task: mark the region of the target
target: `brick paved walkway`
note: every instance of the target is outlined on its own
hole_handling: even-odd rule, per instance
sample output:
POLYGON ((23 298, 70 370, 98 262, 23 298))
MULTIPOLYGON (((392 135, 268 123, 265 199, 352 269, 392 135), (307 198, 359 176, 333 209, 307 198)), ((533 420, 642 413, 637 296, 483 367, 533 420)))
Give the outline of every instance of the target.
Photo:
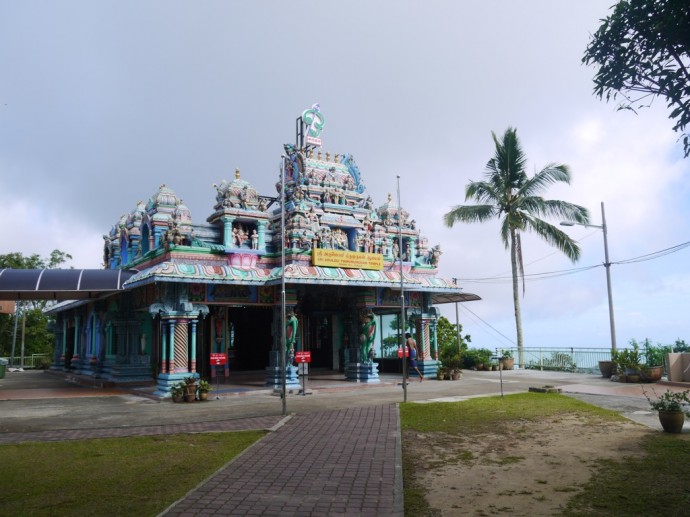
POLYGON ((335 410, 294 416, 275 432, 268 435, 169 508, 163 515, 174 516, 222 515, 305 516, 347 515, 352 516, 403 516, 401 441, 397 405, 382 405, 372 407, 335 410))

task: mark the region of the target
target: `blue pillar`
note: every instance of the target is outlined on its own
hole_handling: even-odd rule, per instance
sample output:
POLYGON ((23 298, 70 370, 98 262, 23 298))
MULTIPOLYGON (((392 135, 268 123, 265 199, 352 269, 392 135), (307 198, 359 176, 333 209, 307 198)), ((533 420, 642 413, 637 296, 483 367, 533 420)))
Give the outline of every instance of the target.
POLYGON ((191 344, 190 342, 191 349, 191 365, 190 372, 197 372, 196 363, 196 352, 197 330, 197 320, 190 320, 191 332, 191 344))
POLYGON ((234 246, 232 232, 232 224, 235 218, 228 216, 223 216, 220 218, 223 224, 223 243, 225 247, 229 247, 234 246))
POLYGON ((175 355, 174 351, 175 345, 174 346, 175 326, 175 320, 169 320, 170 336, 170 359, 171 371, 174 372, 175 370, 175 355))
POLYGON ((258 249, 264 252, 266 248, 265 239, 267 222, 261 220, 257 221, 258 233, 258 249))

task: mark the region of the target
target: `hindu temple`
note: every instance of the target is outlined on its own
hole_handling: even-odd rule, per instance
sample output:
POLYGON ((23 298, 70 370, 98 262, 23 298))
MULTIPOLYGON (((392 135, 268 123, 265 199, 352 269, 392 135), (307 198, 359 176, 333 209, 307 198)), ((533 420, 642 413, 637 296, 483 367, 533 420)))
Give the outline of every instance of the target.
POLYGON ((411 331, 420 347, 419 367, 424 374, 434 374, 437 368, 436 304, 480 299, 437 273, 442 247, 428 242, 409 213, 390 194, 377 205, 368 193, 352 154, 322 151, 320 135, 324 117, 316 105, 302 114, 295 144, 285 144, 275 192, 260 193, 239 170, 209 187, 209 199, 214 199, 205 220, 197 221, 172 187, 163 184, 151 196, 120 217, 104 236, 103 259, 105 269, 127 273, 121 289, 107 296, 63 302, 51 309, 56 318, 54 367, 123 384, 156 380, 158 394, 165 396, 171 385, 190 375, 216 380, 232 376, 234 371, 264 371, 267 385, 278 385, 285 366, 287 382, 296 382, 294 355, 305 350, 310 353, 310 368, 334 370, 353 382, 378 382, 378 372, 397 367, 402 332, 411 331))

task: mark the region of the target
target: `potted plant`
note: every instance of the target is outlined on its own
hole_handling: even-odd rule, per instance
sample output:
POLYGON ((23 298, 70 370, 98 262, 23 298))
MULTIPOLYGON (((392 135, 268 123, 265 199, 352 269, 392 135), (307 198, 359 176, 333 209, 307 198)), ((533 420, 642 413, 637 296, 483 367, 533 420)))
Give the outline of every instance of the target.
POLYGON ((449 373, 451 380, 457 380, 461 377, 462 359, 460 353, 456 353, 451 355, 446 356, 443 360, 443 365, 449 373))
POLYGON ((499 366, 500 364, 501 369, 506 370, 512 370, 514 367, 514 359, 511 350, 505 350, 505 349, 501 351, 501 356, 499 366))
POLYGON ((611 378, 616 372, 616 364, 614 360, 602 360, 598 362, 600 371, 603 378, 611 378))
POLYGON ((192 402, 196 400, 197 382, 197 378, 193 376, 189 376, 184 379, 184 387, 185 391, 184 394, 184 398, 185 402, 192 402))
POLYGON ((439 356, 442 364, 442 367, 451 380, 457 380, 461 374, 460 372, 463 365, 463 358, 457 344, 451 344, 441 348, 439 356))
POLYGON ((437 370, 437 380, 444 380, 447 374, 446 368, 442 366, 439 366, 437 370))
POLYGON ((638 344, 633 339, 631 342, 633 348, 620 350, 613 354, 613 360, 621 382, 639 382, 642 368, 641 361, 641 355, 638 344))
POLYGON ((184 398, 185 388, 185 383, 179 382, 174 384, 170 387, 170 391, 173 402, 182 402, 184 398))
POLYGON ((660 422, 664 431, 671 433, 680 433, 683 427, 685 415, 690 413, 688 406, 690 403, 689 390, 678 392, 673 392, 667 389, 662 395, 658 395, 652 390, 654 394, 654 398, 650 397, 646 391, 643 391, 652 409, 658 412, 660 422))
POLYGON ((198 383, 197 389, 199 400, 208 400, 208 395, 211 390, 211 386, 209 382, 201 379, 198 383))
POLYGON ((649 339, 645 339, 643 343, 644 349, 643 353, 645 360, 645 364, 642 370, 642 380, 649 382, 655 382, 661 379, 664 368, 664 360, 666 353, 670 353, 672 349, 670 346, 652 345, 649 339))

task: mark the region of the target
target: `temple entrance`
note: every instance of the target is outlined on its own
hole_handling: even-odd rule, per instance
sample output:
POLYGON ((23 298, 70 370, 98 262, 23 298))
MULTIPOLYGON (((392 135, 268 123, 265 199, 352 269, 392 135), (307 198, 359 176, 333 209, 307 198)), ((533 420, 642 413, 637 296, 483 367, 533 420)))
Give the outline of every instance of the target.
MULTIPOLYGON (((199 326, 197 357, 204 358, 197 365, 197 370, 202 377, 209 377, 212 373, 209 358, 211 353, 227 353, 228 358, 227 369, 231 376, 233 371, 261 370, 267 366, 273 341, 272 332, 272 307, 253 307, 241 306, 231 307, 219 305, 211 307, 211 312, 205 323, 199 326)), ((216 369, 222 377, 226 368, 221 367, 216 369)))
POLYGON ((269 353, 272 348, 273 339, 271 330, 273 309, 269 307, 228 307, 228 349, 230 357, 230 370, 260 370, 267 366, 269 358, 269 353))
POLYGON ((333 339, 332 318, 332 314, 314 314, 308 317, 307 316, 305 340, 302 348, 311 352, 311 363, 310 367, 332 369, 334 368, 333 359, 333 339))

